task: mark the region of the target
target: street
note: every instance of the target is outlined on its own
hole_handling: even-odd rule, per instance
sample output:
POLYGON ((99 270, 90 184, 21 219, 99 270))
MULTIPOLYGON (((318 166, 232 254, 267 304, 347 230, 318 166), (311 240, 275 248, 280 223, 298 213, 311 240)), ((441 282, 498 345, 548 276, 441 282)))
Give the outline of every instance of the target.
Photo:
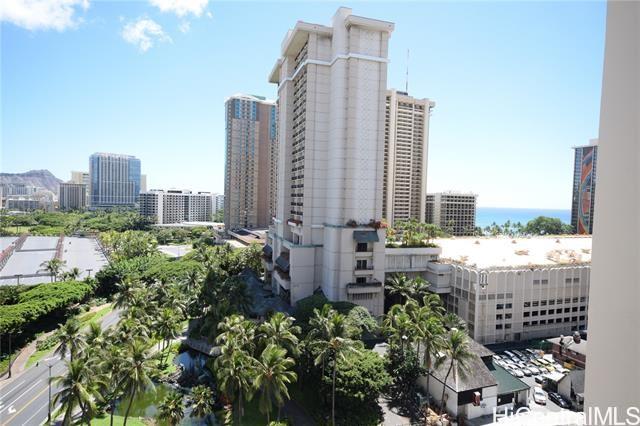
MULTIPOLYGON (((65 364, 59 357, 51 355, 25 371, 11 383, 0 388, 0 424, 4 426, 34 426, 46 423, 48 415, 49 387, 49 364, 51 368, 51 377, 60 376, 66 372, 65 364)), ((105 315, 101 323, 103 330, 117 323, 119 316, 119 311, 113 311, 105 315)), ((59 388, 56 384, 51 384, 51 396, 52 400, 59 388)), ((52 407, 53 414, 60 405, 52 407)))

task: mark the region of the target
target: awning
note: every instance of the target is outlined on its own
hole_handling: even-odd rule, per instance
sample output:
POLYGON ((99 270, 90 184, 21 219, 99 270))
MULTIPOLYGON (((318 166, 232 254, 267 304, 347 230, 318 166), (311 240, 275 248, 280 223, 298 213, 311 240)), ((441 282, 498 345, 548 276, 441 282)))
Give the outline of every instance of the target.
POLYGON ((282 256, 279 256, 276 260, 276 265, 285 272, 288 273, 289 271, 290 264, 288 259, 282 256))
POLYGON ((273 251, 271 246, 267 244, 265 244, 263 248, 263 254, 266 256, 271 257, 273 251))
POLYGON ((360 243, 377 242, 379 242, 378 234, 377 231, 354 231, 353 236, 354 240, 360 243))

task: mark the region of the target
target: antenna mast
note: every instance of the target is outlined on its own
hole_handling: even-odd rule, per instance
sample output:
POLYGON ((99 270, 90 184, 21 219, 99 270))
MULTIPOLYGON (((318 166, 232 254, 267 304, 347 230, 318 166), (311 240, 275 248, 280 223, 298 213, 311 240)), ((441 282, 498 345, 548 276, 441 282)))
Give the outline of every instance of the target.
POLYGON ((407 49, 407 53, 406 70, 406 77, 405 88, 405 92, 408 94, 409 73, 409 49, 407 49))

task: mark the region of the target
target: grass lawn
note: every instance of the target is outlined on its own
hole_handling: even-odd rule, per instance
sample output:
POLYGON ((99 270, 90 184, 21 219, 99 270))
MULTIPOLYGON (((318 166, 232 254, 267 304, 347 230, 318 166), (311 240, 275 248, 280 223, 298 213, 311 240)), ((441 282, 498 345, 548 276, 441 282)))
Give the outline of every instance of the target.
MULTIPOLYGON (((91 420, 91 426, 110 426, 110 417, 107 413, 102 417, 97 417, 91 420)), ((148 424, 136 417, 129 417, 127 420, 127 426, 147 426, 148 424)), ((119 426, 123 425, 124 417, 116 415, 114 417, 114 423, 113 421, 114 426, 119 426)))
POLYGON ((166 357, 166 367, 163 369, 162 374, 170 375, 177 371, 177 366, 173 363, 174 359, 178 353, 180 346, 180 342, 175 342, 168 347, 164 352, 164 356, 166 357))
MULTIPOLYGON (((99 321, 107 314, 113 310, 112 304, 109 304, 96 311, 92 312, 87 312, 82 314, 78 316, 78 320, 79 320, 82 326, 87 326, 92 321, 99 321)), ((39 350, 33 353, 29 358, 26 364, 26 368, 30 367, 41 360, 47 355, 54 351, 55 347, 39 350)))

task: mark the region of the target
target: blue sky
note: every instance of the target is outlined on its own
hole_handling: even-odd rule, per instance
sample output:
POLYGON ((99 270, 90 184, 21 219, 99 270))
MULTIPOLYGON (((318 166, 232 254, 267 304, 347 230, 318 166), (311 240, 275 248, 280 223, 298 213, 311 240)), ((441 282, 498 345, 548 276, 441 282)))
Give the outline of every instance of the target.
POLYGON ((428 179, 429 190, 470 190, 478 193, 480 206, 570 208, 573 156, 571 147, 597 137, 604 42, 605 2, 302 2, 209 2, 205 0, 157 0, 129 2, 74 0, 39 0, 41 8, 24 8, 24 0, 7 0, 2 13, 1 41, 2 171, 15 172, 44 168, 67 180, 71 171, 88 169, 88 156, 97 150, 138 155, 151 188, 181 187, 222 192, 224 173, 224 99, 238 91, 275 98, 276 87, 266 82, 286 32, 298 20, 328 24, 338 6, 351 6, 354 14, 392 21, 397 25, 390 41, 389 87, 404 88, 407 48, 410 52, 409 91, 413 96, 432 98, 437 104, 431 119, 428 179))

